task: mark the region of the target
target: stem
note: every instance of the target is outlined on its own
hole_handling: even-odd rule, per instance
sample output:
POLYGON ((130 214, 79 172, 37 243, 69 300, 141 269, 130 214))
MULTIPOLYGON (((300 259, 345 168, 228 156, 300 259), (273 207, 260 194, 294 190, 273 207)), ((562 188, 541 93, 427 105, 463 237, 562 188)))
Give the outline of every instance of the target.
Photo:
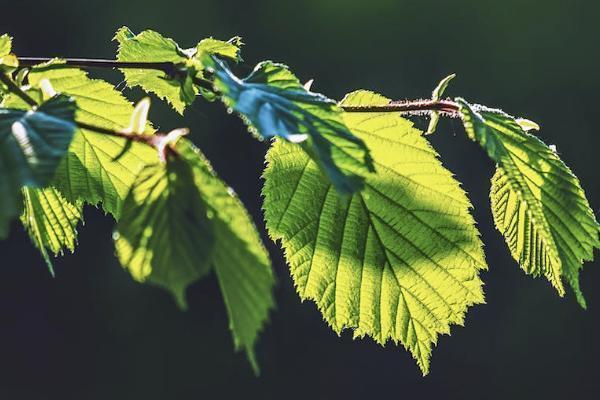
MULTIPOLYGON (((75 58, 60 58, 64 63, 51 65, 50 68, 68 68, 72 67, 110 69, 118 68, 119 69, 144 69, 161 71, 170 76, 178 76, 185 75, 185 70, 180 69, 177 63, 169 62, 127 62, 115 60, 105 59, 75 58)), ((18 57, 19 65, 25 67, 35 66, 42 63, 50 62, 54 58, 44 57, 18 57)), ((213 90, 211 83, 205 80, 199 78, 193 77, 193 82, 197 85, 209 90, 213 90)))
POLYGON ((420 115, 434 111, 440 112, 444 116, 455 118, 459 117, 459 108, 458 104, 450 100, 405 100, 401 101, 393 101, 385 105, 350 106, 341 105, 342 109, 347 112, 397 112, 415 115, 420 115))
POLYGON ((0 73, 0 81, 6 85, 10 92, 14 93, 16 95, 20 98, 26 103, 33 108, 38 106, 38 103, 18 86, 6 73, 0 73))
MULTIPOLYGON (((414 115, 420 115, 435 111, 439 112, 441 115, 453 118, 459 117, 459 108, 457 104, 450 100, 405 100, 401 101, 393 101, 386 105, 368 106, 340 106, 345 112, 397 112, 414 115)), ((80 58, 60 58, 65 63, 51 65, 50 68, 67 68, 71 67, 92 68, 144 69, 161 71, 170 76, 177 76, 185 73, 185 70, 180 69, 177 64, 170 62, 125 62, 116 60, 104 59, 80 58)), ((53 58, 45 57, 19 57, 20 66, 28 67, 48 62, 53 60, 53 58)), ((192 77, 193 83, 198 86, 214 92, 211 82, 200 78, 192 77)))
POLYGON ((129 140, 138 142, 143 143, 152 147, 156 147, 157 143, 157 139, 164 135, 158 133, 153 135, 142 135, 113 130, 108 128, 101 127, 89 124, 79 121, 75 121, 75 123, 79 128, 89 130, 98 133, 124 138, 129 140))
POLYGON ((177 151, 167 143, 164 142, 168 135, 157 132, 151 135, 130 133, 128 132, 118 131, 85 123, 80 121, 75 121, 75 123, 79 128, 89 130, 94 132, 108 135, 123 138, 129 141, 138 142, 151 147, 159 151, 160 156, 164 160, 169 154, 177 157, 178 155, 177 151))
MULTIPOLYGON (((134 69, 149 69, 158 70, 166 72, 171 72, 175 65, 174 63, 170 62, 125 62, 107 59, 72 58, 58 58, 65 63, 52 65, 51 67, 60 67, 61 65, 65 65, 74 67, 93 68, 111 68, 134 69)), ((54 60, 54 58, 46 57, 18 57, 19 65, 27 67, 35 66, 39 64, 46 63, 54 60)))
MULTIPOLYGON (((117 131, 110 129, 93 125, 75 120, 74 122, 79 128, 113 136, 127 139, 127 140, 139 142, 160 150, 161 142, 165 135, 163 134, 157 133, 153 135, 142 135, 129 133, 121 131, 117 131)), ((0 73, 0 81, 6 85, 10 92, 16 95, 33 108, 37 107, 38 103, 24 91, 5 73, 0 73)), ((167 147, 166 151, 172 151, 171 147, 167 147)))

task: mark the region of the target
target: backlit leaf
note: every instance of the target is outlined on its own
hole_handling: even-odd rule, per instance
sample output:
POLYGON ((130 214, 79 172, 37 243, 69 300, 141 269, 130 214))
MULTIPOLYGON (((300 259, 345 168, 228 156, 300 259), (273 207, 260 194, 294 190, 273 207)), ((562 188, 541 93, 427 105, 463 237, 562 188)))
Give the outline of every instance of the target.
POLYGON ((8 223, 20 214, 22 207, 21 187, 41 188, 49 184, 55 174, 57 167, 66 154, 74 134, 76 127, 74 123, 75 105, 73 100, 65 96, 57 96, 44 103, 34 111, 23 110, 14 108, 0 108, 0 238, 4 238, 8 233, 8 223))
POLYGON ((115 235, 115 242, 117 253, 122 265, 127 268, 135 279, 141 282, 149 282, 165 288, 172 292, 181 308, 186 308, 185 288, 209 272, 213 245, 213 234, 206 207, 194 183, 193 173, 187 163, 174 157, 165 162, 147 166, 141 170, 124 202, 122 215, 119 221, 115 235))
MULTIPOLYGON (((94 205, 101 204, 104 210, 117 218, 120 214, 123 201, 141 168, 148 164, 155 164, 158 160, 157 152, 150 147, 136 142, 129 142, 125 139, 78 128, 65 160, 60 165, 53 183, 58 188, 68 201, 74 204, 81 200, 94 205)), ((78 121, 109 129, 122 130, 130 125, 134 107, 126 98, 109 83, 95 79, 90 79, 84 71, 72 68, 61 68, 61 64, 52 64, 31 69, 28 80, 35 87, 44 79, 49 80, 56 91, 70 95, 76 100, 78 109, 76 115, 78 121)), ((154 131, 151 127, 147 127, 148 134, 154 131)))
POLYGON ((356 136, 346 127, 342 118, 342 112, 335 102, 320 94, 308 91, 285 66, 268 61, 258 64, 250 75, 241 81, 221 61, 212 59, 212 66, 215 72, 214 85, 225 105, 241 114, 244 120, 261 138, 270 138, 278 136, 295 143, 300 143, 318 163, 339 192, 345 194, 351 193, 361 188, 363 176, 373 170, 373 164, 367 148, 362 140, 356 136))
POLYGON ((73 252, 77 241, 77 225, 82 219, 82 208, 80 204, 76 205, 69 203, 53 186, 41 189, 23 188, 24 208, 21 220, 34 244, 40 251, 50 270, 53 270, 50 255, 57 256, 67 249, 73 252))
POLYGON ((154 93, 160 98, 169 102, 177 112, 183 113, 185 107, 193 102, 199 90, 193 82, 194 78, 201 78, 204 67, 201 59, 206 55, 211 54, 239 61, 239 48, 241 41, 237 37, 227 42, 210 38, 200 41, 196 47, 188 49, 183 49, 173 40, 151 30, 146 30, 136 35, 125 26, 117 31, 114 39, 119 43, 117 60, 124 62, 153 63, 172 63, 172 71, 167 73, 158 69, 143 68, 121 68, 129 87, 141 86, 145 91, 154 93))
POLYGON ((211 215, 215 245, 212 255, 212 260, 225 302, 236 349, 244 349, 256 373, 259 367, 253 350, 260 331, 268 319, 269 312, 274 306, 273 290, 274 280, 272 273, 270 259, 250 216, 231 188, 219 179, 202 153, 188 141, 180 140, 176 148, 182 156, 192 167, 197 187, 211 215))
POLYGON ((143 169, 125 203, 123 215, 119 222, 115 236, 117 252, 122 264, 130 271, 136 280, 152 282, 167 288, 174 293, 180 305, 185 306, 185 288, 208 272, 214 266, 225 302, 236 349, 245 349, 254 370, 259 371, 253 348, 259 332, 262 328, 274 303, 272 292, 273 280, 269 258, 249 215, 232 190, 218 178, 205 158, 190 142, 180 138, 175 148, 179 156, 170 158, 166 164, 159 164, 143 169))
MULTIPOLYGON (((352 113, 343 114, 344 122, 352 132, 365 142, 372 152, 376 171, 366 176, 364 190, 351 196, 341 197, 321 172, 315 162, 296 146, 278 139, 267 155, 268 165, 264 175, 265 216, 270 236, 281 241, 300 298, 314 300, 327 322, 338 333, 347 328, 353 328, 355 337, 370 336, 382 344, 389 340, 402 343, 412 354, 424 374, 428 372, 430 355, 439 334, 449 334, 451 324, 463 324, 465 312, 469 306, 484 302, 482 283, 478 275, 486 266, 479 236, 469 211, 471 205, 458 183, 441 164, 436 153, 413 124, 394 113, 352 113)), ((370 92, 360 91, 349 94, 341 104, 347 105, 385 105, 390 100, 370 92)))
POLYGON ((497 164, 497 170, 492 180, 491 199, 494 218, 497 227, 504 236, 512 254, 526 273, 536 276, 543 275, 556 287, 560 295, 564 294, 563 279, 571 285, 581 306, 585 308, 585 301, 579 287, 579 271, 584 260, 592 260, 594 249, 600 247, 599 226, 577 178, 552 149, 537 138, 524 131, 522 126, 512 117, 498 110, 487 109, 483 107, 475 108, 462 99, 457 99, 460 105, 465 128, 469 136, 480 144, 497 164))
POLYGON ((11 52, 12 44, 12 39, 9 35, 5 34, 1 35, 0 36, 0 57, 3 57, 11 52))

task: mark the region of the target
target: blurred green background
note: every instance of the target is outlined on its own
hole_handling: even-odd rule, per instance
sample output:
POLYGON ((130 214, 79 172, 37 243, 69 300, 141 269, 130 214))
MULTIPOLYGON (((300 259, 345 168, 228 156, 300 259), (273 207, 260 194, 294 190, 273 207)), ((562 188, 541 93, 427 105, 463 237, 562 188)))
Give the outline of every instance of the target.
MULTIPOLYGON (((134 283, 115 261, 111 240, 112 220, 93 208, 88 209, 77 252, 56 261, 56 279, 52 279, 20 226, 15 225, 12 236, 0 244, 0 399, 99 399, 284 398, 288 399, 439 398, 451 399, 596 398, 600 384, 600 262, 590 263, 582 274, 582 286, 588 300, 589 311, 580 310, 571 294, 561 300, 547 282, 526 277, 517 267, 491 220, 488 193, 493 166, 480 149, 467 140, 458 121, 444 121, 432 139, 447 167, 457 175, 473 201, 490 269, 483 273, 487 304, 469 309, 465 327, 454 327, 451 337, 442 336, 433 354, 431 374, 424 379, 408 353, 393 344, 382 348, 370 340, 353 341, 349 332, 337 337, 322 320, 313 303, 300 303, 278 245, 268 241, 278 279, 276 291, 278 306, 257 347, 262 376, 255 378, 243 354, 234 354, 222 300, 213 276, 195 285, 188 292, 190 311, 180 312, 166 291, 134 283)), ((598 119, 600 2, 578 0, 432 1, 369 0, 253 1, 157 0, 2 1, 0 31, 13 34, 17 55, 114 57, 115 45, 109 41, 116 29, 125 24, 133 30, 156 29, 187 47, 208 36, 226 39, 234 35, 243 35, 245 64, 237 71, 247 73, 258 60, 271 59, 288 64, 302 80, 316 78, 312 89, 339 99, 347 92, 359 88, 371 89, 396 99, 426 97, 440 78, 455 71, 458 75, 448 92, 534 120, 542 125, 541 138, 553 145, 580 178, 596 213, 600 207, 600 177, 598 173, 598 119)), ((199 99, 182 119, 164 105, 154 100, 150 118, 163 129, 189 125, 195 142, 205 151, 222 177, 236 189, 262 230, 260 180, 266 146, 251 139, 242 123, 217 104, 205 104, 199 99)), ((133 101, 142 97, 141 91, 124 91, 133 101)), ((123 77, 116 73, 108 75, 118 84, 123 77)))

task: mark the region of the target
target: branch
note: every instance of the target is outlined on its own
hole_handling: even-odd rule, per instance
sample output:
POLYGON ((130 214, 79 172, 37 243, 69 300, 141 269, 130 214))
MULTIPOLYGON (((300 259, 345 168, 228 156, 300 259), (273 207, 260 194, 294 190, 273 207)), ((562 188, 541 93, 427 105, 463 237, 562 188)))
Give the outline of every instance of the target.
MULTIPOLYGON (((458 109, 458 105, 454 102, 450 100, 407 100, 403 101, 393 101, 386 105, 372 106, 340 106, 345 112, 398 112, 413 115, 421 115, 436 111, 442 115, 448 117, 455 118, 459 117, 458 109)), ((58 58, 64 63, 49 65, 48 68, 99 68, 104 69, 108 68, 112 69, 116 68, 121 69, 144 69, 161 71, 170 76, 181 76, 186 74, 185 67, 172 62, 128 62, 106 59, 78 58, 58 58)), ((19 65, 25 67, 29 67, 52 61, 54 58, 44 57, 19 57, 19 65)), ((195 85, 214 92, 214 89, 211 82, 194 76, 192 79, 195 85)))
POLYGON ((393 101, 385 105, 350 106, 345 105, 341 105, 342 109, 347 112, 368 112, 372 113, 379 112, 398 112, 413 115, 421 115, 426 114, 432 111, 436 111, 445 116, 453 118, 459 118, 459 108, 458 104, 450 100, 406 100, 404 101, 393 101))
MULTIPOLYGON (((127 62, 115 60, 105 59, 75 58, 57 58, 63 62, 46 66, 46 68, 89 68, 112 69, 116 68, 121 69, 141 69, 161 71, 170 76, 177 77, 185 77, 186 73, 186 67, 172 62, 127 62)), ((54 60, 54 58, 44 57, 18 57, 19 65, 23 67, 31 67, 54 60)), ((194 84, 208 90, 213 91, 212 83, 200 78, 192 77, 194 84)))
POLYGON ((129 140, 138 142, 143 143, 152 147, 156 147, 157 138, 165 135, 159 134, 150 135, 134 134, 110 129, 93 125, 78 121, 75 121, 75 123, 79 128, 89 130, 98 133, 124 138, 129 140))
POLYGON ((56 59, 63 61, 64 63, 51 65, 51 67, 60 67, 60 65, 65 65, 74 67, 93 68, 112 68, 135 69, 149 69, 158 70, 166 72, 171 72, 175 64, 171 62, 125 62, 107 59, 70 58, 32 57, 18 57, 19 62, 19 66, 30 67, 49 62, 56 59))
POLYGON ((157 150, 162 160, 166 160, 168 154, 178 156, 177 152, 171 145, 171 140, 187 133, 187 129, 176 130, 172 132, 181 131, 172 138, 170 134, 165 134, 157 132, 151 135, 145 134, 139 134, 115 130, 110 129, 93 125, 78 121, 74 122, 79 128, 89 130, 94 132, 108 135, 123 138, 131 142, 138 142, 151 147, 157 150))
MULTIPOLYGON (((110 135, 145 144, 158 150, 166 158, 166 152, 174 153, 174 151, 164 139, 169 135, 158 133, 151 135, 135 134, 122 131, 118 131, 93 125, 75 120, 74 122, 77 127, 98 133, 110 135)), ((21 88, 5 73, 0 73, 0 81, 6 85, 10 92, 16 95, 33 108, 37 107, 39 104, 21 88)))

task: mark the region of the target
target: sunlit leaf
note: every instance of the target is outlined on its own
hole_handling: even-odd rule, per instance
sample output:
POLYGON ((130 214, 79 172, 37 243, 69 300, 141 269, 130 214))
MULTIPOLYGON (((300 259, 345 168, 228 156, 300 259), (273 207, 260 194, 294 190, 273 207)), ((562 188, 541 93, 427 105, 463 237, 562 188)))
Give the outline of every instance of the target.
MULTIPOLYGON (((78 128, 66 158, 62 162, 52 183, 58 188, 68 201, 74 204, 81 200, 94 205, 101 204, 104 210, 117 218, 120 214, 122 203, 138 173, 145 165, 155 163, 159 160, 156 151, 141 143, 129 142, 125 139, 78 128)), ((121 93, 108 83, 101 80, 90 79, 84 71, 72 68, 62 68, 60 64, 52 64, 33 68, 29 75, 30 84, 37 88, 42 80, 47 79, 56 91, 70 95, 77 103, 76 117, 78 121, 104 128, 116 130, 123 130, 130 125, 134 107, 121 93)), ((147 125, 146 132, 153 133, 152 127, 147 125)), ((18 102, 11 95, 10 102, 18 102)))
POLYGON ((199 90, 193 82, 194 78, 201 78, 204 67, 201 60, 204 55, 212 54, 239 61, 239 48, 241 41, 237 37, 227 42, 210 38, 200 41, 196 47, 188 49, 183 49, 173 40, 151 30, 146 30, 136 35, 128 27, 123 27, 117 31, 114 39, 119 43, 117 60, 124 62, 153 63, 172 63, 172 70, 167 73, 163 70, 148 68, 121 68, 129 87, 141 86, 145 91, 154 93, 160 98, 169 102, 177 112, 183 113, 185 107, 193 102, 199 90))
POLYGON ((0 57, 3 57, 11 52, 12 44, 12 39, 9 35, 5 34, 1 35, 0 36, 0 57))
POLYGON ((187 163, 177 158, 170 158, 167 162, 147 166, 141 170, 124 202, 122 215, 118 223, 115 242, 118 256, 123 266, 128 269, 136 280, 161 286, 171 291, 181 308, 186 308, 185 291, 186 287, 209 272, 214 238, 206 207, 194 183, 193 173, 187 163))
POLYGON ((251 218, 233 191, 218 178, 203 155, 188 141, 180 138, 175 148, 178 155, 170 157, 166 164, 159 164, 143 169, 125 203, 123 215, 119 222, 115 236, 117 252, 122 263, 138 281, 148 281, 165 287, 174 293, 180 305, 185 306, 185 288, 204 275, 214 266, 225 302, 236 349, 244 349, 254 369, 259 370, 253 349, 259 333, 267 319, 269 310, 274 306, 272 288, 274 283, 269 258, 251 218))
POLYGON ((44 103, 34 111, 30 111, 12 108, 0 108, 0 239, 7 236, 9 222, 20 214, 22 207, 21 187, 44 187, 51 181, 59 164, 66 154, 74 134, 76 127, 74 123, 75 105, 73 100, 65 96, 57 96, 44 103))
MULTIPOLYGON (((334 101, 320 94, 308 91, 285 66, 268 61, 260 63, 249 76, 242 80, 234 76, 224 63, 214 59, 211 64, 215 74, 214 85, 226 106, 240 113, 245 121, 261 138, 269 138, 278 136, 295 143, 300 143, 316 160, 338 191, 345 194, 352 193, 362 187, 362 176, 373 170, 373 164, 368 150, 363 141, 352 133, 344 123, 341 110, 334 101)), ((208 66, 210 60, 205 62, 208 66)))
POLYGON ((53 186, 41 189, 23 188, 24 208, 21 220, 34 244, 40 251, 50 270, 53 270, 50 255, 57 256, 67 249, 73 252, 77 241, 77 225, 83 219, 81 203, 77 205, 69 203, 53 186))
POLYGON ((457 99, 460 105, 465 128, 470 138, 481 144, 492 160, 497 163, 497 170, 492 180, 491 199, 494 218, 497 227, 504 236, 512 254, 526 273, 536 276, 543 275, 554 285, 561 296, 564 292, 563 278, 571 285, 581 306, 585 308, 585 301, 579 287, 579 271, 584 260, 592 260, 594 249, 600 247, 599 226, 577 178, 552 149, 537 138, 527 133, 514 118, 500 111, 480 107, 476 109, 462 99, 457 99))
POLYGON ((260 331, 267 321, 269 312, 274 306, 273 288, 274 279, 268 254, 262 243, 260 236, 250 216, 231 188, 219 179, 204 156, 192 145, 187 141, 182 140, 178 142, 177 149, 185 160, 192 166, 197 187, 212 216, 215 245, 213 252, 213 262, 227 309, 228 315, 236 349, 244 349, 254 369, 258 373, 258 366, 254 351, 254 347, 260 331))
MULTIPOLYGON (((268 153, 268 165, 264 175, 265 216, 270 236, 281 241, 300 298, 314 300, 328 323, 338 333, 347 328, 353 328, 355 337, 370 336, 382 344, 389 340, 402 343, 411 353, 424 373, 428 373, 431 350, 439 334, 449 334, 451 324, 462 324, 468 307, 485 301, 478 272, 486 267, 480 239, 469 211, 471 205, 458 183, 441 164, 436 153, 413 124, 394 113, 344 113, 344 122, 371 150, 377 172, 367 175, 364 190, 351 196, 341 197, 311 159, 298 147, 279 139, 268 153)), ((342 105, 386 105, 390 100, 370 92, 360 91, 347 95, 342 105)))

